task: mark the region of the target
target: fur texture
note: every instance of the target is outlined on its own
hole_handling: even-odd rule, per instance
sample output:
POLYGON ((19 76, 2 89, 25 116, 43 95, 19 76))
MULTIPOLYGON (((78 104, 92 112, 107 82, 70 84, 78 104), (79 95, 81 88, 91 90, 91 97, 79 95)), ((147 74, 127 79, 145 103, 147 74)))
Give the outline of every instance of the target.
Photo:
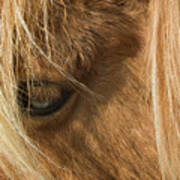
MULTIPOLYGON (((147 84, 148 76, 146 72, 147 62, 144 55, 146 44, 147 25, 149 18, 148 8, 150 3, 146 0, 50 0, 12 1, 2 1, 2 29, 3 37, 1 43, 4 50, 1 54, 2 58, 1 65, 5 70, 0 72, 11 79, 2 79, 2 84, 14 83, 17 87, 18 82, 41 81, 48 81, 60 84, 61 87, 69 87, 74 90, 76 94, 70 107, 67 107, 66 112, 59 111, 47 117, 29 117, 21 115, 18 107, 16 107, 20 124, 14 124, 16 120, 10 122, 11 116, 5 116, 5 112, 1 109, 7 122, 2 123, 4 129, 8 129, 10 123, 16 129, 9 128, 15 135, 16 140, 20 145, 25 144, 21 150, 13 144, 13 141, 7 138, 9 143, 5 144, 5 140, 2 140, 2 157, 1 164, 6 164, 5 166, 1 165, 5 177, 17 179, 40 179, 47 179, 100 180, 135 179, 149 180, 161 179, 158 162, 152 113, 151 90, 147 84), (5 147, 9 147, 9 153, 5 152, 5 147), (10 158, 23 157, 14 161, 10 158)), ((9 96, 7 91, 3 92, 3 97, 9 96)), ((51 89, 50 89, 47 96, 51 96, 51 89)), ((44 90, 39 90, 43 94, 44 90)))

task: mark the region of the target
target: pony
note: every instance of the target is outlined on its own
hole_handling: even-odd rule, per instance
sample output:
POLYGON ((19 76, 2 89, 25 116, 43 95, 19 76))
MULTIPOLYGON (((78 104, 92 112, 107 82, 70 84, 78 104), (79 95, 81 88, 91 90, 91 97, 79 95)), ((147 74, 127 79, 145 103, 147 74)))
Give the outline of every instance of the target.
POLYGON ((0 179, 30 180, 43 179, 84 180, 149 179, 165 179, 172 180, 179 179, 180 160, 179 151, 180 142, 179 137, 180 128, 179 119, 179 67, 180 33, 179 29, 180 23, 180 0, 89 0, 0 0, 0 148, 0 179))

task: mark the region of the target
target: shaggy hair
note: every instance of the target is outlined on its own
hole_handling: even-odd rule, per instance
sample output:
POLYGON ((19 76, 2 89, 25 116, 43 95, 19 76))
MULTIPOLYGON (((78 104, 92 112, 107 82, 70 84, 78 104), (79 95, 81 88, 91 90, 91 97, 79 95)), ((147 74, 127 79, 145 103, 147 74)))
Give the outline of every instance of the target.
MULTIPOLYGON (((180 159, 178 151, 180 143, 179 138, 179 115, 178 111, 179 103, 179 70, 178 55, 180 51, 179 27, 180 19, 179 9, 180 4, 179 0, 100 0, 0 0, 0 91, 0 164, 1 170, 0 179, 85 179, 161 179, 179 179, 180 159), (29 99, 33 93, 32 81, 56 81, 63 87, 71 89, 74 93, 72 105, 73 109, 67 107, 65 113, 57 112, 53 116, 43 117, 34 117, 23 113, 18 102, 20 92, 24 90, 21 85, 23 81, 27 87, 27 95, 29 99)), ((56 95, 56 89, 50 88, 46 96, 56 95)), ((44 92, 40 88, 40 94, 44 92)))

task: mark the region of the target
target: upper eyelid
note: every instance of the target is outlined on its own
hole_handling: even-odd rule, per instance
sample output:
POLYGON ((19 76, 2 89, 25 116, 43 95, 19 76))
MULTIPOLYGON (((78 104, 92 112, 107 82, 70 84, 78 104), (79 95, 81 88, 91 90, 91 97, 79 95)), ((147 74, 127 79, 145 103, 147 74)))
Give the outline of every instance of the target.
POLYGON ((41 80, 43 81, 39 80, 38 81, 36 80, 30 80, 29 82, 21 81, 19 84, 24 87, 24 86, 28 86, 29 85, 35 87, 39 87, 54 86, 59 86, 59 88, 64 86, 64 83, 51 81, 41 80))

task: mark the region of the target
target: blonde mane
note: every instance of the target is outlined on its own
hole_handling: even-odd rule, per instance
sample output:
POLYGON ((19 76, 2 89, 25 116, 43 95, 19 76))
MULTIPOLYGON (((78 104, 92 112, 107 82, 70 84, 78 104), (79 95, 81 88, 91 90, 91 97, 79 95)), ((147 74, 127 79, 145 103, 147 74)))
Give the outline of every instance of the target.
POLYGON ((152 86, 152 91, 153 107, 156 137, 156 141, 158 150, 159 161, 161 169, 162 179, 179 179, 179 174, 178 172, 180 168, 179 150, 179 115, 178 111, 179 105, 179 61, 179 50, 180 46, 179 37, 180 36, 179 31, 180 20, 179 19, 179 1, 170 1, 152 1, 150 9, 151 15, 151 20, 149 36, 150 37, 149 42, 150 42, 147 47, 148 51, 148 61, 151 62, 152 86))

